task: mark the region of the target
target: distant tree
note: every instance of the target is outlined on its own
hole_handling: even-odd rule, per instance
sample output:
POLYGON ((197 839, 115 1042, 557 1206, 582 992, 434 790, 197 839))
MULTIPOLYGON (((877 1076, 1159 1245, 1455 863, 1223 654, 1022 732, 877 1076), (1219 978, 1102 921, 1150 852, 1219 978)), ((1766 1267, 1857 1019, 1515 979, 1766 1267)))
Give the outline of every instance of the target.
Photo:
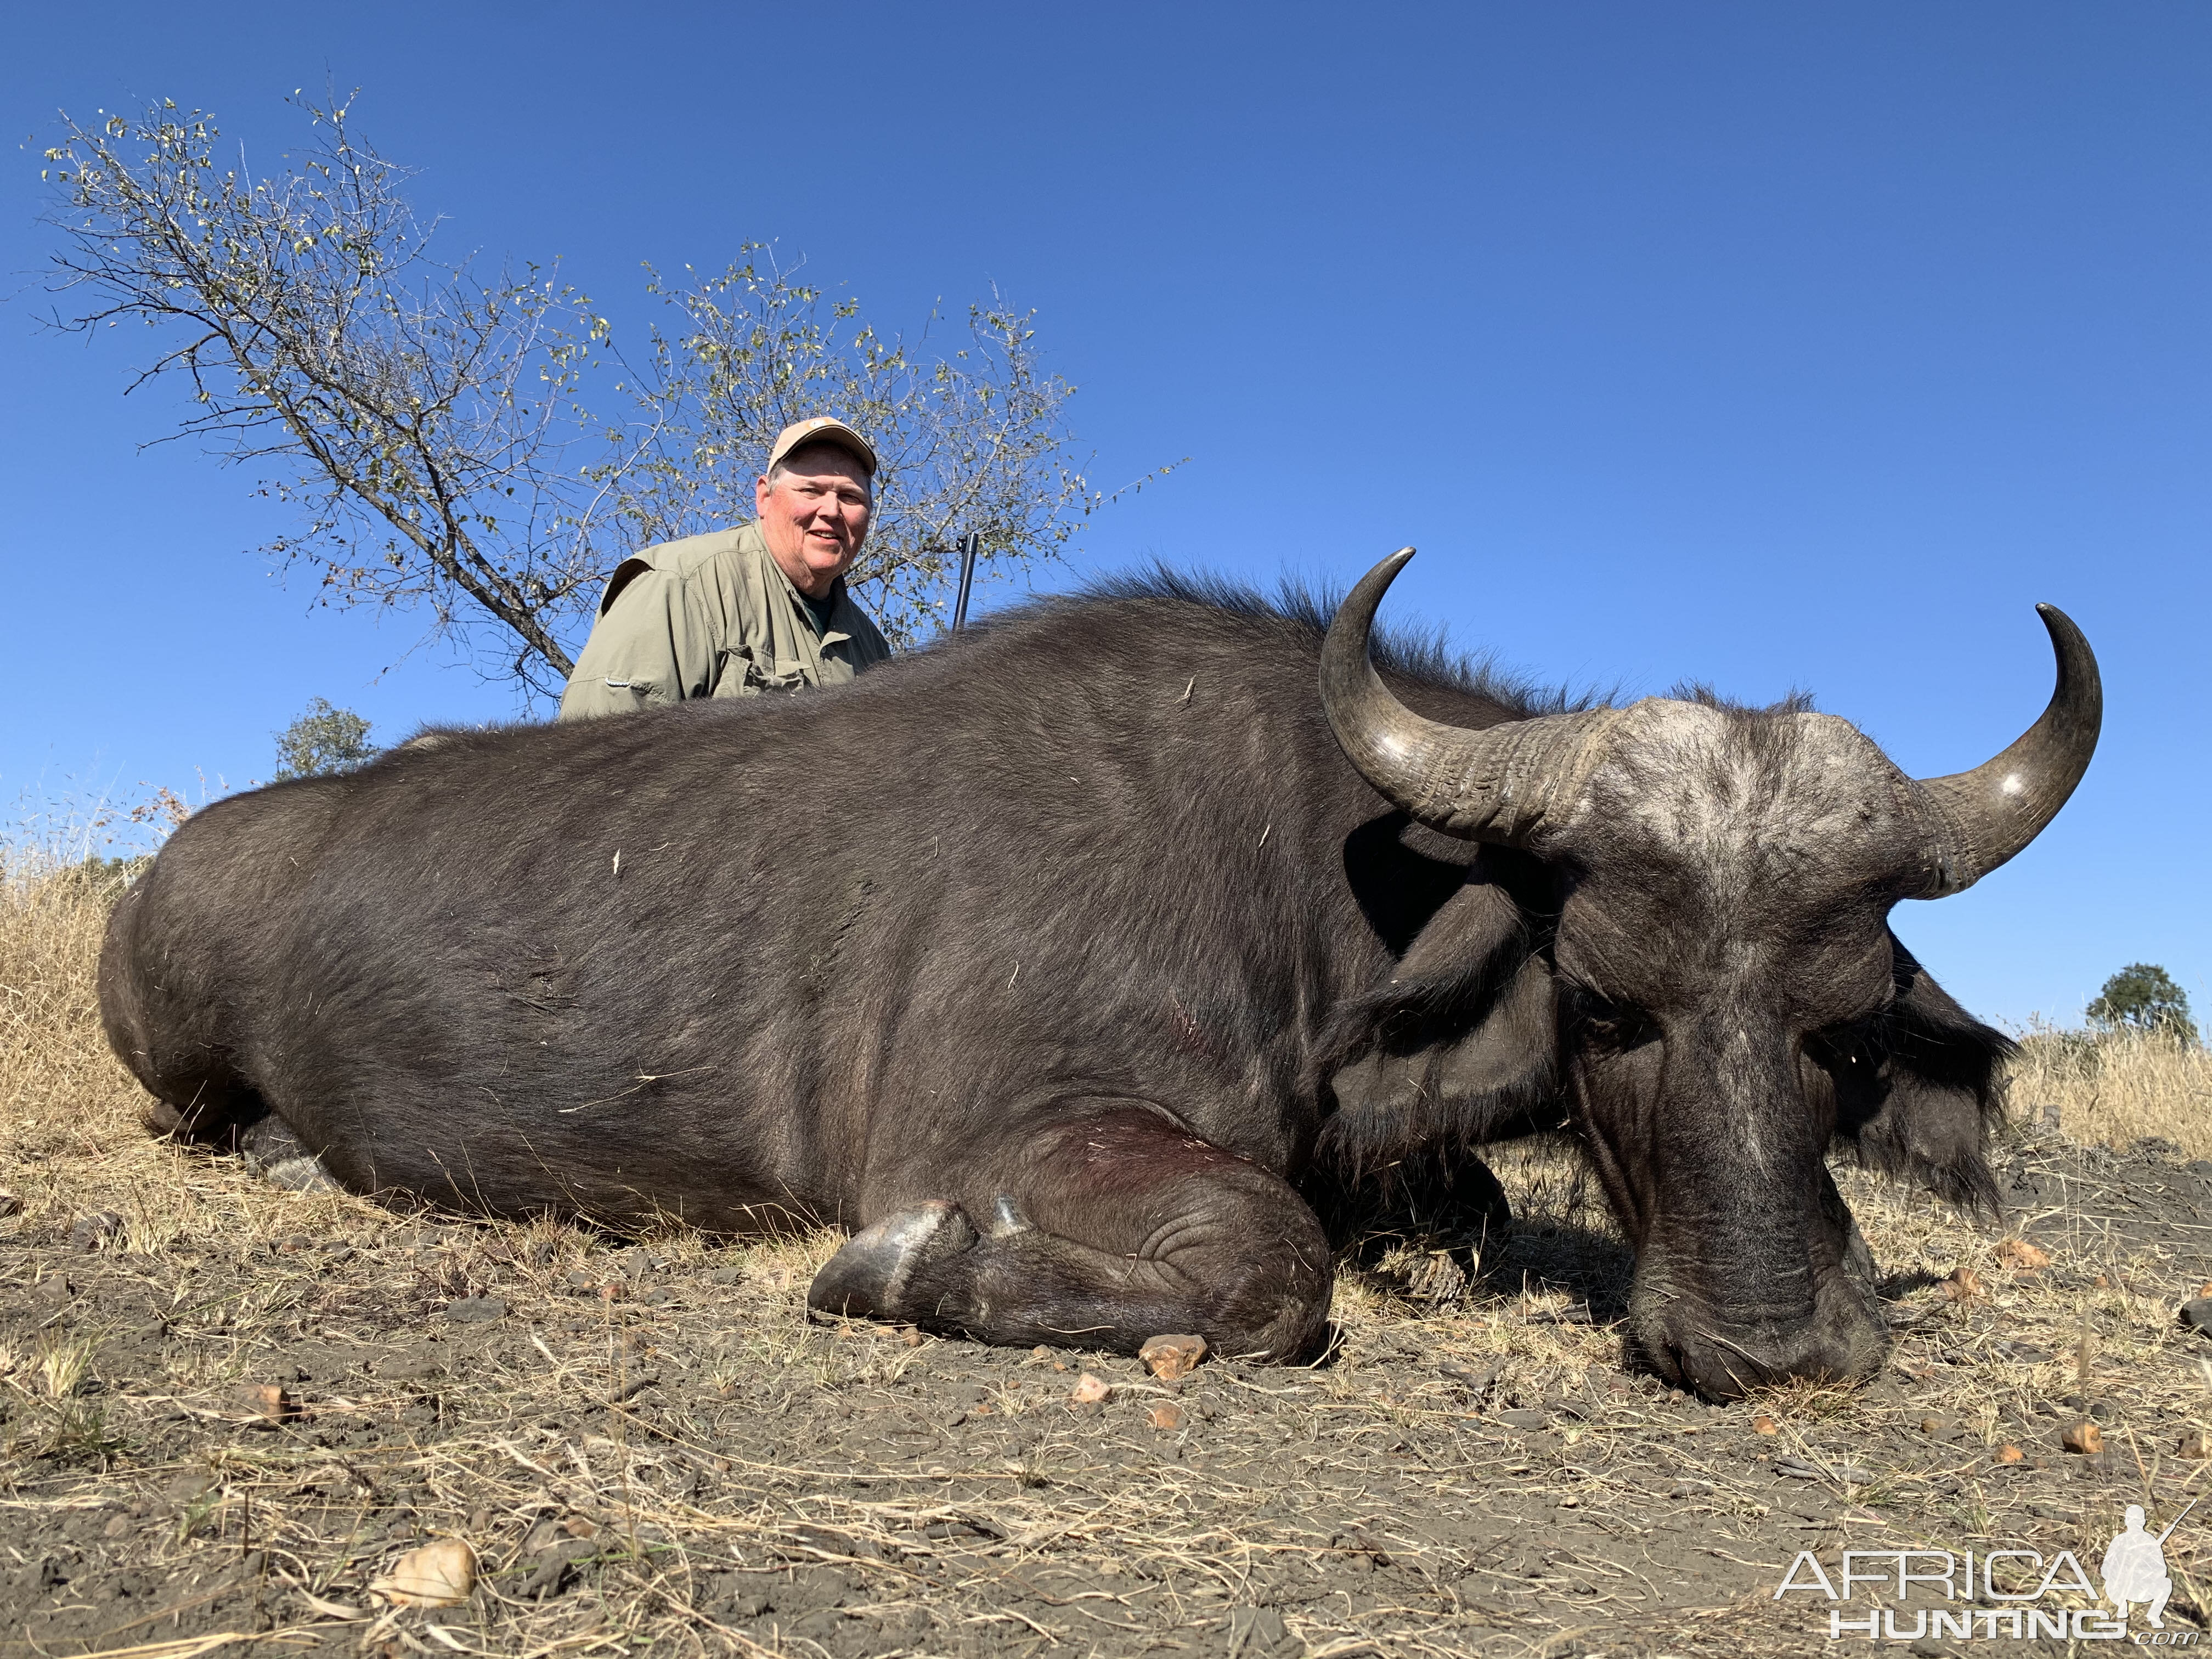
POLYGON ((489 279, 437 258, 403 192, 409 173, 351 135, 346 103, 321 107, 295 96, 313 138, 276 176, 260 180, 216 160, 218 130, 210 116, 164 101, 85 125, 67 118, 45 159, 58 198, 46 219, 64 238, 50 288, 86 301, 54 325, 82 332, 129 320, 167 331, 172 343, 133 383, 181 375, 198 404, 177 435, 209 439, 232 460, 270 467, 263 491, 301 507, 305 526, 265 550, 318 572, 323 603, 428 606, 434 632, 474 643, 482 671, 517 682, 526 698, 558 694, 609 570, 642 542, 752 516, 750 490, 775 430, 805 414, 836 413, 868 432, 881 453, 876 521, 854 582, 894 641, 912 641, 943 611, 948 548, 960 533, 978 532, 991 563, 1012 569, 1058 556, 1084 519, 1104 502, 1074 465, 1062 407, 1075 388, 1042 368, 1030 318, 998 299, 970 308, 963 338, 948 354, 886 337, 750 246, 728 271, 683 288, 649 287, 672 308, 673 332, 652 331, 649 358, 633 371, 586 298, 534 264, 489 279), (595 368, 614 375, 620 419, 594 416, 580 398, 595 368))
POLYGON ((306 711, 276 737, 279 764, 274 775, 275 781, 324 775, 343 771, 372 759, 378 750, 369 740, 371 722, 352 711, 335 707, 320 696, 312 698, 306 711))
POLYGON ((2191 1018, 2185 993, 2175 984, 2164 967, 2154 964, 2131 963, 2109 978, 2086 1011, 2090 1020, 2100 1028, 2164 1033, 2192 1043, 2197 1040, 2197 1032, 2191 1018))

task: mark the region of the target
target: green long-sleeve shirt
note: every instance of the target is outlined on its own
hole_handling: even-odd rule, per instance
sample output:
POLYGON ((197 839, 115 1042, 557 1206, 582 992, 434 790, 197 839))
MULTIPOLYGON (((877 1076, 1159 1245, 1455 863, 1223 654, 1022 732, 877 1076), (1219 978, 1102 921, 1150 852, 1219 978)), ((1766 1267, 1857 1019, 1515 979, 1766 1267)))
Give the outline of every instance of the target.
POLYGON ((812 608, 775 563, 756 523, 653 546, 621 565, 608 582, 597 619, 562 698, 560 719, 585 718, 702 696, 734 696, 842 683, 890 656, 890 647, 839 579, 826 599, 812 608), (810 612, 823 612, 823 626, 810 612))

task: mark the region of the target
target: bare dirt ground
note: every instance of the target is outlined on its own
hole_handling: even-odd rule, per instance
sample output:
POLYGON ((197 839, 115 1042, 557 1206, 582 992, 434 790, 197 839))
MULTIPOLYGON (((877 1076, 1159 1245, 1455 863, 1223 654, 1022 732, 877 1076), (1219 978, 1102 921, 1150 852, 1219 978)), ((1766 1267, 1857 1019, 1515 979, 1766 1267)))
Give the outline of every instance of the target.
MULTIPOLYGON (((1870 1387, 1795 1389, 1713 1410, 1622 1372, 1617 1329, 1629 1261, 1568 1149, 1530 1142, 1496 1157, 1522 1224, 1472 1281, 1411 1246, 1340 1273, 1334 1350, 1307 1370, 1206 1364, 1172 1389, 1127 1359, 1003 1350, 805 1317, 804 1286, 834 1237, 736 1247, 682 1232, 634 1242, 564 1226, 403 1217, 347 1197, 287 1193, 239 1165, 154 1143, 135 1127, 138 1096, 100 1041, 89 981, 105 901, 54 880, 16 884, 0 907, 0 1655, 741 1653, 945 1656, 1714 1655, 1837 1652, 1818 1595, 1773 1593, 1801 1550, 1837 1571, 1844 1549, 2073 1550, 2092 1574, 2130 1502, 2166 1526, 2176 1637, 2212 1623, 2212 1506, 2200 1435, 2212 1413, 2212 1340, 2175 1316, 2212 1275, 2212 1064, 2202 1050, 2030 1048, 1998 1162, 2012 1216, 1982 1232, 1916 1194, 1840 1174, 1887 1279, 1893 1361, 1870 1387), (479 1572, 459 1606, 405 1609, 374 1588, 411 1549, 465 1540, 479 1572), (2101 1428, 2101 1453, 2066 1453, 2061 1434, 2085 1419, 2101 1428), (1113 1388, 1103 1404, 1070 1401, 1086 1371, 1113 1388)), ((2039 1650, 2033 1640, 1909 1641, 1920 1592, 1897 1627, 1915 1653, 2039 1650)), ((2023 1558, 2007 1558, 1996 1589, 2034 1588, 2023 1558)))
MULTIPOLYGON (((2149 1148, 2119 1157, 2052 1137, 2007 1146, 2014 1229, 2053 1257, 2036 1271, 2005 1267, 2002 1241, 1853 1176, 1845 1184, 1891 1281, 1894 1361, 1871 1388, 1791 1392, 1711 1409, 1621 1372, 1613 1330, 1627 1259, 1592 1215, 1568 1154, 1533 1147, 1502 1160, 1528 1222, 1466 1296, 1436 1306, 1409 1295, 1425 1258, 1346 1274, 1334 1352, 1303 1370, 1208 1364, 1173 1389, 1127 1360, 946 1342, 892 1328, 808 1322, 802 1293, 832 1238, 729 1249, 684 1235, 634 1244, 563 1228, 407 1220, 347 1199, 280 1194, 222 1161, 149 1148, 169 1183, 156 1204, 72 1216, 40 1203, 0 1226, 0 1340, 9 1372, 0 1473, 2 1653, 763 1651, 799 1654, 1736 1654, 1829 1650, 1826 1601, 1772 1593, 1797 1552, 1909 1546, 2076 1551, 2092 1571, 2130 1501, 2162 1522, 2207 1487, 2206 1462, 2177 1455, 2212 1398, 2212 1343, 2174 1318, 2212 1268, 2212 1168, 2149 1148), (365 1589, 405 1549, 447 1535, 467 1540, 481 1564, 474 1595, 455 1608, 390 1612, 365 1589), (2104 1431, 2101 1455, 2063 1453, 2061 1430, 2086 1415, 2104 1431), (1085 1370, 1113 1386, 1103 1406, 1068 1403, 1085 1370), (1963 1265, 1984 1293, 1955 1301, 1947 1275, 1963 1265)), ((2174 1632, 2203 1627, 2206 1522, 2169 1541, 2174 1632)))

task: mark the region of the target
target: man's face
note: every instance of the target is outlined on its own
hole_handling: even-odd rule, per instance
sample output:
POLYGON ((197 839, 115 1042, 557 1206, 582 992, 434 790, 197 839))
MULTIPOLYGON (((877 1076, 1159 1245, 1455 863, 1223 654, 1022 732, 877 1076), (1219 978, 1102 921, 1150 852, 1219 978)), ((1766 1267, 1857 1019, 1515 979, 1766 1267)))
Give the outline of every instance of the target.
POLYGON ((787 459, 786 470, 772 482, 763 476, 756 485, 757 514, 771 556, 799 590, 811 599, 821 599, 854 562, 864 541, 872 503, 870 479, 855 457, 835 445, 818 443, 802 447, 787 459))

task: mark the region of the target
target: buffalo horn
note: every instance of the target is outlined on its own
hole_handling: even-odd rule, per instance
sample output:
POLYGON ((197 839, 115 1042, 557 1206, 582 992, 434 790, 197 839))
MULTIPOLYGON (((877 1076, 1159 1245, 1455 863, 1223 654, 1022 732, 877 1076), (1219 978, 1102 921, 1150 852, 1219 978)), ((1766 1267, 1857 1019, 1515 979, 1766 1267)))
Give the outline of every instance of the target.
POLYGON ((1549 715, 1473 730, 1432 721, 1409 710, 1384 686, 1369 659, 1370 635, 1381 598, 1415 550, 1409 546, 1370 569, 1340 604, 1323 640, 1320 675, 1321 698, 1329 724, 1351 763, 1380 793, 1420 823, 1461 838, 1512 845, 1524 845, 1555 805, 1565 809, 1596 758, 1599 733, 1616 715, 1609 710, 1549 715))
POLYGON ((2086 773, 2100 735, 2102 711, 2101 680, 2094 655, 2079 628, 2058 608, 2045 603, 2037 607, 2052 641, 2057 664, 2056 688, 2043 714, 2022 736, 1996 757, 1972 771, 1917 781, 1940 820, 1930 897, 1960 891, 2019 853, 2050 823, 2086 773))

